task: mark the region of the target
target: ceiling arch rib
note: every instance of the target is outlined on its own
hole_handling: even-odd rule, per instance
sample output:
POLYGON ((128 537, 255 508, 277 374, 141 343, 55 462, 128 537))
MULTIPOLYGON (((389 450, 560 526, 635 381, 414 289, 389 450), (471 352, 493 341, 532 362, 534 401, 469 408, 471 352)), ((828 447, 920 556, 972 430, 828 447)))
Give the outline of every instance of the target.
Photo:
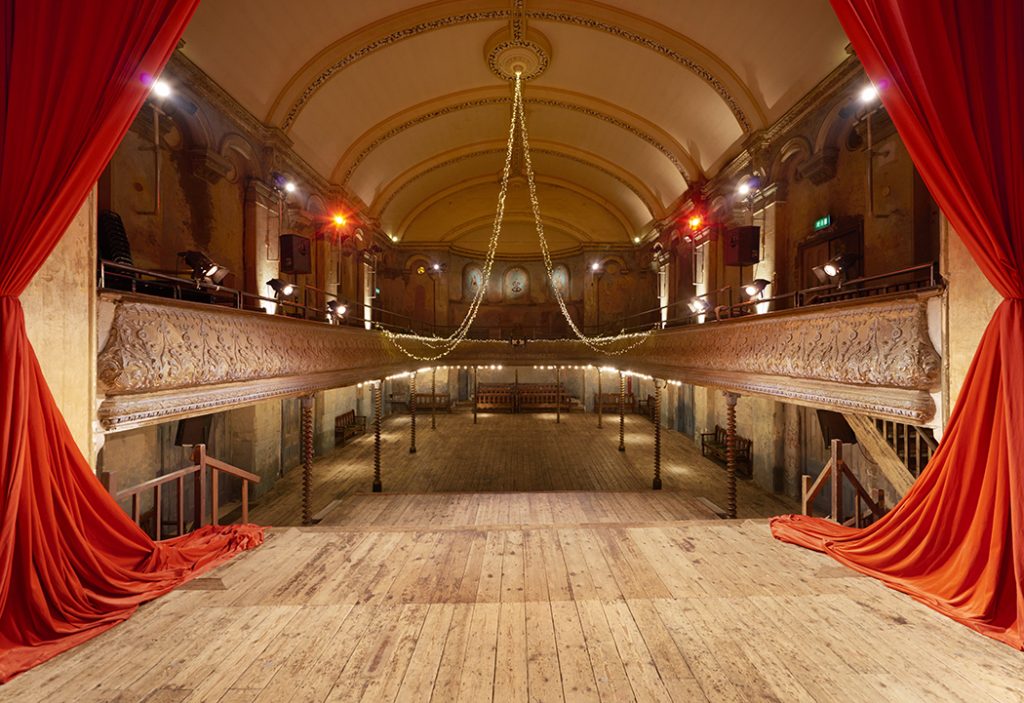
MULTIPOLYGON (((445 169, 435 170, 411 182, 396 195, 379 221, 387 233, 394 234, 409 213, 420 208, 421 204, 442 192, 457 192, 462 183, 490 183, 492 210, 499 188, 504 155, 504 150, 494 150, 469 157, 459 162, 457 176, 445 169)), ((606 203, 625 218, 631 232, 642 232, 652 220, 654 216, 640 198, 613 178, 582 163, 544 154, 533 154, 533 163, 539 178, 568 182, 584 188, 599 202, 606 203)), ((547 212, 542 198, 542 212, 547 212)))
MULTIPOLYGON (((412 166, 391 180, 370 203, 370 215, 383 221, 387 218, 389 206, 400 192, 419 179, 437 170, 451 168, 469 159, 473 159, 484 154, 506 154, 506 145, 505 141, 492 140, 467 145, 436 154, 412 166)), ((640 200, 654 220, 667 214, 654 193, 649 190, 645 184, 619 165, 606 160, 601 156, 559 143, 532 140, 530 154, 555 157, 576 162, 610 177, 640 200)))
MULTIPOLYGON (((491 218, 481 216, 468 221, 445 232, 438 240, 447 243, 456 243, 481 230, 490 231, 492 225, 491 218)), ((594 243, 595 239, 583 228, 567 220, 556 217, 545 218, 545 229, 560 232, 577 240, 581 245, 594 243)), ((521 212, 507 214, 506 224, 515 229, 527 229, 535 241, 536 237, 533 233, 533 218, 529 213, 521 212)))
MULTIPOLYGON (((491 86, 449 95, 414 106, 377 123, 358 137, 340 157, 331 174, 331 180, 345 186, 362 163, 379 147, 399 134, 430 121, 458 112, 484 106, 512 104, 508 86, 491 86)), ((559 88, 531 85, 524 99, 526 106, 544 106, 579 113, 615 126, 655 148, 689 182, 699 180, 703 174, 700 167, 681 144, 673 136, 643 117, 600 99, 559 88)))
MULTIPOLYGON (((583 152, 598 154, 604 162, 617 164, 619 170, 630 174, 650 192, 660 208, 666 207, 688 187, 686 179, 655 147, 621 128, 582 114, 564 111, 545 105, 533 105, 526 112, 532 143, 562 144, 583 152)), ((448 113, 405 130, 383 143, 364 159, 347 186, 349 191, 367 203, 377 200, 382 189, 410 165, 426 161, 440 153, 449 152, 469 144, 498 141, 506 139, 509 117, 507 104, 496 103, 448 113)), ((495 173, 500 173, 500 164, 495 173)))
MULTIPOLYGON (((496 194, 499 184, 493 175, 485 175, 450 186, 425 198, 414 208, 405 214, 392 233, 401 240, 413 221, 434 205, 449 198, 456 199, 465 191, 484 185, 490 187, 496 194)), ((551 186, 573 192, 607 211, 618 222, 626 236, 636 229, 636 224, 613 203, 601 195, 583 187, 573 181, 553 177, 537 176, 534 181, 539 185, 551 186)), ((545 213, 545 226, 549 215, 545 213)), ((493 206, 490 211, 493 220, 493 206)))
MULTIPOLYGON (((301 113, 325 85, 341 72, 375 53, 424 34, 472 23, 489 22, 507 22, 512 13, 507 0, 495 0, 483 3, 466 0, 453 0, 398 13, 357 30, 323 49, 290 78, 279 93, 267 117, 271 125, 290 131, 301 113)), ((763 127, 766 121, 764 111, 754 98, 752 92, 726 63, 691 38, 662 25, 608 5, 569 3, 563 0, 531 3, 523 15, 530 21, 569 25, 604 34, 648 50, 693 74, 710 87, 726 106, 743 133, 763 127)))

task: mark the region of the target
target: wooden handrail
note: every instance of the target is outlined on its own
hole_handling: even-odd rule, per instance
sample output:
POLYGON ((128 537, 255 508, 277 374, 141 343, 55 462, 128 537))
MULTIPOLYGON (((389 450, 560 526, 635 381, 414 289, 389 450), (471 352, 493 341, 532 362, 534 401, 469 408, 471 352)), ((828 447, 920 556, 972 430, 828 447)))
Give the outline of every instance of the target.
POLYGON ((206 494, 207 472, 210 472, 211 513, 209 520, 213 525, 219 524, 219 512, 220 506, 218 473, 228 474, 242 480, 241 501, 242 523, 248 522, 248 495, 249 483, 260 483, 262 477, 206 455, 205 445, 194 446, 192 457, 194 464, 144 482, 131 488, 118 490, 116 484, 116 474, 112 472, 100 472, 98 478, 115 500, 131 499, 131 516, 136 523, 141 523, 140 496, 147 491, 153 491, 154 539, 161 540, 163 534, 161 489, 165 484, 177 483, 177 536, 185 533, 185 511, 184 507, 185 479, 192 475, 194 483, 194 501, 192 530, 207 524, 206 494))
POLYGON ((874 496, 869 494, 842 458, 842 441, 832 439, 830 459, 815 480, 806 474, 802 478, 802 511, 804 515, 812 516, 812 503, 822 489, 827 480, 831 479, 831 510, 830 519, 841 524, 856 527, 862 527, 867 524, 866 517, 862 513, 862 504, 868 508, 875 519, 882 517, 886 511, 884 505, 884 492, 880 489, 875 489, 874 496), (848 519, 843 519, 843 505, 842 490, 844 479, 850 483, 854 489, 854 514, 848 519))

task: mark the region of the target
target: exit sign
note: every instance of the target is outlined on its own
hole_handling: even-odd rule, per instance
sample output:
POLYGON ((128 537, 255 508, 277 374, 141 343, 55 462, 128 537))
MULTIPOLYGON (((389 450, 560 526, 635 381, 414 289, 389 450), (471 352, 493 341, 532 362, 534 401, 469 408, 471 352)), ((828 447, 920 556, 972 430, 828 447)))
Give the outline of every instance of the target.
POLYGON ((814 221, 814 230, 819 231, 826 228, 830 226, 832 222, 831 215, 826 215, 814 221))

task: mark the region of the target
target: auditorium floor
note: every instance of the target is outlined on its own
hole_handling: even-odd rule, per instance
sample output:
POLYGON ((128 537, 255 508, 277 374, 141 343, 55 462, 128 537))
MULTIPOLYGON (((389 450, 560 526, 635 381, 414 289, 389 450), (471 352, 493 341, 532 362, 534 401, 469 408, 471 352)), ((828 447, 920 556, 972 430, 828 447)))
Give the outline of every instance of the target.
MULTIPOLYGON (((409 415, 389 417, 382 433, 382 480, 385 493, 435 493, 541 491, 587 491, 650 492, 653 473, 653 424, 638 415, 626 415, 625 452, 618 452, 618 415, 606 415, 601 430, 596 427, 596 415, 579 413, 563 414, 561 424, 555 424, 555 414, 481 414, 477 425, 469 412, 437 413, 437 430, 430 430, 430 414, 417 415, 417 454, 409 454, 409 415)), ((676 492, 690 498, 704 498, 723 510, 727 504, 726 473, 722 467, 701 456, 699 446, 679 432, 662 432, 662 462, 663 492, 676 492)), ((373 428, 314 464, 313 514, 319 513, 336 501, 351 494, 371 491, 373 471, 373 428)), ((268 525, 301 525, 301 469, 292 469, 261 499, 251 513, 253 522, 268 525)), ((752 481, 738 481, 738 516, 761 517, 800 511, 796 502, 760 489, 752 481)))

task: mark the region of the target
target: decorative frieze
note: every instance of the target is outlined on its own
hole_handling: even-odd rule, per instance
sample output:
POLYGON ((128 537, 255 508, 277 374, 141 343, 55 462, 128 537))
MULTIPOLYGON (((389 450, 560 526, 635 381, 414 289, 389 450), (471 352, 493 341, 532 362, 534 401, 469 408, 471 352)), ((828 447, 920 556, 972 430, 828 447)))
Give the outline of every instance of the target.
MULTIPOLYGON (((929 339, 926 310, 930 292, 818 306, 658 331, 637 347, 618 357, 606 357, 573 340, 530 341, 518 347, 502 341, 467 340, 442 364, 526 364, 611 365, 659 377, 822 408, 925 423, 935 414, 931 393, 938 387, 940 360, 929 339)), ((227 409, 277 397, 297 396, 417 368, 421 364, 407 358, 381 334, 350 327, 341 327, 240 310, 141 296, 102 294, 100 319, 112 322, 97 364, 101 401, 99 416, 105 430, 112 431, 227 409)))

